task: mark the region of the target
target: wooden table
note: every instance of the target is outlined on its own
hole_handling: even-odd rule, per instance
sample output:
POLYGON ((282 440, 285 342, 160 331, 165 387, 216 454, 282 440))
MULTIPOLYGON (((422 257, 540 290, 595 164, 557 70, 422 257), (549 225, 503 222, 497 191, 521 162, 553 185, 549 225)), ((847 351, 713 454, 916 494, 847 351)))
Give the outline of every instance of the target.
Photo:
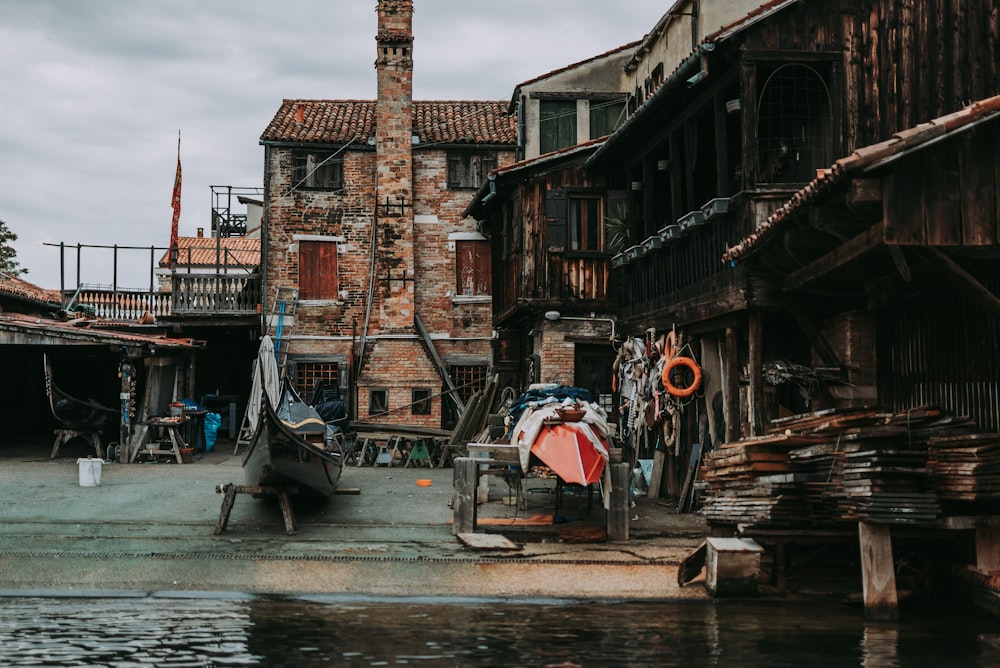
POLYGON ((141 425, 131 441, 129 462, 134 462, 140 451, 153 455, 173 455, 178 463, 183 463, 181 448, 186 450, 187 446, 180 431, 188 421, 186 417, 178 418, 150 418, 141 425), (162 429, 166 433, 171 445, 171 449, 154 448, 152 449, 144 447, 155 433, 162 429))

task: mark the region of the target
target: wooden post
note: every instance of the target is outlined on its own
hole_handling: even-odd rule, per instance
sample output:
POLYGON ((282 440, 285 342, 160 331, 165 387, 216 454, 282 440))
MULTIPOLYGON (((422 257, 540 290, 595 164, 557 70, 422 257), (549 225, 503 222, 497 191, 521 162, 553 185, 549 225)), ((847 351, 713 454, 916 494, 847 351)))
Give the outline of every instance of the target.
POLYGON ((723 367, 723 408, 725 415, 726 431, 725 435, 719 435, 727 443, 739 440, 741 432, 739 381, 739 351, 736 332, 733 328, 726 328, 723 367))
POLYGON ((887 621, 898 621, 898 605, 891 540, 891 528, 887 525, 879 525, 861 521, 859 525, 859 536, 862 572, 863 594, 866 618, 870 620, 887 621))
POLYGON ((665 451, 658 449, 653 453, 653 463, 650 482, 647 494, 648 498, 655 499, 660 497, 661 486, 664 472, 665 451))
POLYGON ((629 541, 629 480, 631 472, 628 462, 611 464, 611 483, 612 487, 607 519, 607 535, 609 541, 629 541))
POLYGON ((748 310, 749 329, 748 348, 749 394, 749 416, 751 436, 758 436, 763 435, 765 430, 763 381, 762 377, 763 357, 762 324, 761 314, 758 309, 752 308, 748 310))
POLYGON ((453 535, 475 532, 477 507, 476 498, 480 460, 467 457, 454 458, 453 483, 454 494, 453 503, 453 535))

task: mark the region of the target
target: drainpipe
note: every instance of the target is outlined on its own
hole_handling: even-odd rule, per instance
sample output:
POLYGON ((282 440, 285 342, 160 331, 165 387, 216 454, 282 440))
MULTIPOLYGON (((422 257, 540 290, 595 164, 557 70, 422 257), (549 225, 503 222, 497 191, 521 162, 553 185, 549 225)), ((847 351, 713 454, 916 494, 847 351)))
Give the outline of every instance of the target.
POLYGON ((489 188, 489 191, 482 199, 480 204, 484 206, 488 204, 497 194, 495 181, 496 179, 496 174, 490 174, 487 176, 489 188))

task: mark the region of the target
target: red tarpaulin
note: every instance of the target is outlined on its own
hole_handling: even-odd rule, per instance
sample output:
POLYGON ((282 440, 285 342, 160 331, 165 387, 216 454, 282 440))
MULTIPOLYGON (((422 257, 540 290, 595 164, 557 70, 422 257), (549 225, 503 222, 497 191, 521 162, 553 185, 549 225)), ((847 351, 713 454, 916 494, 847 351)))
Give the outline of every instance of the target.
POLYGON ((565 482, 586 485, 600 481, 607 461, 607 445, 596 445, 594 441, 600 441, 587 424, 582 422, 550 424, 543 426, 531 447, 531 452, 550 468, 565 482))

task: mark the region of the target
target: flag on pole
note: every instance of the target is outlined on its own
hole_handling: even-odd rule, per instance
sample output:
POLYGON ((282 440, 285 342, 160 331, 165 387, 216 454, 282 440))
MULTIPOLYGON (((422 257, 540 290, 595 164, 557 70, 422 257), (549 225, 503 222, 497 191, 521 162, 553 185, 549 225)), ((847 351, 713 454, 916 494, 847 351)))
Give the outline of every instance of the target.
POLYGON ((182 171, 180 157, 180 132, 178 133, 177 162, 175 180, 172 196, 172 206, 173 212, 169 251, 168 249, 169 265, 172 270, 178 251, 178 231, 181 203, 182 171))

